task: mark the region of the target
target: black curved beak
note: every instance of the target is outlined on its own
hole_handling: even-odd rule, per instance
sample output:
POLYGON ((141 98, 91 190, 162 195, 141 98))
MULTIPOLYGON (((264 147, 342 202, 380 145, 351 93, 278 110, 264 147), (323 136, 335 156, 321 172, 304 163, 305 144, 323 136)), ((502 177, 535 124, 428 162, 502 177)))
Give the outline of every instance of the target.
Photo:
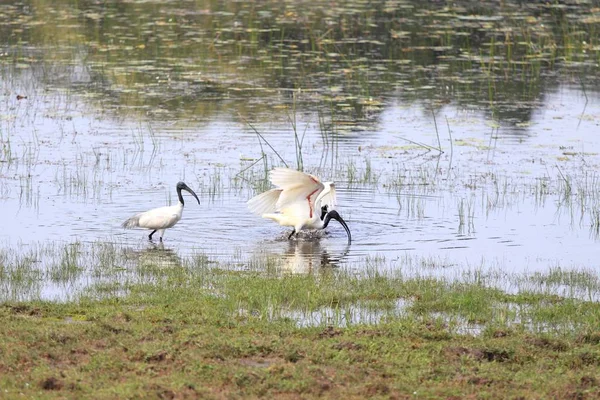
POLYGON ((328 212, 326 216, 325 217, 324 224, 323 228, 327 227, 328 224, 331 219, 335 219, 336 220, 343 226, 347 233, 348 237, 348 244, 351 244, 351 234, 349 228, 346 223, 343 219, 338 213, 337 211, 333 210, 329 212, 328 212))
POLYGON ((199 205, 200 203, 199 199, 198 197, 194 191, 186 185, 187 186, 181 188, 187 191, 195 197, 199 205))

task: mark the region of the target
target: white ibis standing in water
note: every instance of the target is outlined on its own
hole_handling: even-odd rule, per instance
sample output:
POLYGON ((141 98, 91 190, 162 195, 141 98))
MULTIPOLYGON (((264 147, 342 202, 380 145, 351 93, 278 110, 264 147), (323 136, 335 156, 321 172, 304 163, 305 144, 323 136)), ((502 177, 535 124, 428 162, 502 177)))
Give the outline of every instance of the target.
POLYGON ((173 227, 181 218, 184 205, 184 200, 182 194, 182 190, 186 190, 195 197, 199 204, 199 200, 195 192, 180 180, 176 186, 178 198, 178 204, 171 206, 161 207, 137 214, 126 220, 121 226, 128 229, 137 228, 136 227, 150 229, 153 231, 149 234, 149 240, 152 240, 152 237, 158 230, 161 243, 162 241, 165 229, 173 227))
POLYGON ((336 194, 334 182, 322 182, 315 176, 287 168, 274 168, 270 173, 270 181, 277 187, 254 197, 247 202, 249 208, 252 212, 265 218, 271 219, 283 226, 290 226, 294 228, 287 239, 291 239, 293 235, 304 229, 326 229, 331 219, 337 220, 346 230, 348 237, 348 243, 351 243, 351 233, 346 223, 335 209, 336 203, 336 194))

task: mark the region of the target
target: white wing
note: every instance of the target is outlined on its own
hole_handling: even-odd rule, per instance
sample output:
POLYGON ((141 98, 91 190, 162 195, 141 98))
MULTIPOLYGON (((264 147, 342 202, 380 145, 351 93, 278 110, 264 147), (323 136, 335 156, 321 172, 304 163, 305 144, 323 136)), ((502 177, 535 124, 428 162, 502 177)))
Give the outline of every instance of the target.
POLYGON ((120 225, 124 228, 128 229, 132 229, 136 227, 139 227, 139 220, 143 213, 139 213, 128 219, 120 225))
POLYGON ((324 182, 324 190, 320 194, 315 201, 315 205, 319 208, 327 204, 329 210, 334 210, 337 205, 336 190, 334 182, 324 182))
POLYGON ((276 188, 267 191, 252 198, 247 202, 248 207, 251 212, 259 216, 266 213, 272 213, 276 211, 276 204, 279 199, 282 189, 276 188))
POLYGON ((277 187, 254 197, 247 202, 250 212, 270 218, 264 214, 280 215, 279 219, 283 217, 301 220, 315 217, 315 213, 320 215, 322 205, 327 205, 329 210, 336 209, 337 203, 335 183, 331 182, 321 182, 316 176, 287 168, 276 168, 270 171, 270 181, 277 187))
POLYGON ((275 168, 270 173, 270 179, 273 184, 281 188, 282 190, 276 205, 277 210, 285 213, 284 209, 289 211, 290 206, 298 208, 294 212, 295 215, 300 212, 300 209, 306 209, 306 215, 310 214, 310 209, 314 208, 316 199, 323 190, 324 186, 317 177, 295 170, 284 168, 275 168), (305 208, 302 203, 306 204, 305 208))
POLYGON ((181 214, 174 206, 165 206, 137 214, 125 221, 121 226, 128 229, 136 228, 136 227, 152 229, 162 229, 169 228, 179 221, 181 214))
POLYGON ((138 226, 141 227, 151 229, 164 229, 172 227, 176 223, 178 222, 182 214, 177 212, 176 206, 165 206, 148 211, 139 215, 138 226))
POLYGON ((270 179, 273 184, 282 188, 282 189, 286 189, 292 186, 295 186, 300 183, 307 183, 315 182, 320 183, 320 180, 316 177, 310 174, 295 170, 281 167, 277 167, 270 171, 270 179))

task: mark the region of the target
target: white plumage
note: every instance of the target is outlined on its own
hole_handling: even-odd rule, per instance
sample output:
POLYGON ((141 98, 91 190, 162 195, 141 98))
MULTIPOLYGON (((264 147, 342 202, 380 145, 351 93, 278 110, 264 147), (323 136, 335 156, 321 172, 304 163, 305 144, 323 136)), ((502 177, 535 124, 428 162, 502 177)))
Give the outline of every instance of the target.
POLYGON ((181 191, 185 190, 192 194, 200 204, 199 200, 195 192, 191 189, 183 182, 179 182, 176 187, 178 196, 178 204, 171 206, 161 207, 137 214, 126 220, 121 226, 128 229, 137 228, 144 228, 153 230, 149 235, 149 240, 151 240, 154 233, 158 232, 161 243, 165 230, 172 227, 181 219, 184 205, 184 200, 181 191))
POLYGON ((286 168, 274 168, 270 173, 270 181, 278 187, 267 191, 250 199, 247 203, 250 211, 265 218, 271 219, 283 226, 290 226, 294 228, 288 238, 304 229, 325 229, 331 219, 337 219, 345 229, 348 235, 348 241, 351 242, 351 235, 348 226, 335 209, 336 205, 336 194, 334 182, 322 182, 313 175, 286 168))

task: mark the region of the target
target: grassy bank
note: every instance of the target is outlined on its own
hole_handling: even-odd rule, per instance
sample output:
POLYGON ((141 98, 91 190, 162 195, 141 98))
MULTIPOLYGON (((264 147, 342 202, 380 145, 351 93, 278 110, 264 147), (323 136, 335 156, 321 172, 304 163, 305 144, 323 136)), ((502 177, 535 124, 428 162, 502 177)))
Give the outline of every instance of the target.
POLYGON ((70 302, 6 301, 0 307, 0 397, 59 398, 222 398, 256 397, 283 398, 375 398, 590 398, 600 396, 598 376, 600 361, 600 306, 596 302, 563 297, 542 289, 553 282, 592 291, 596 284, 592 276, 581 272, 553 270, 548 274, 508 278, 523 288, 511 295, 480 280, 409 277, 368 268, 360 272, 323 268, 310 275, 281 274, 276 265, 260 270, 235 271, 199 259, 177 267, 160 268, 147 264, 135 272, 145 280, 96 285, 70 302))

